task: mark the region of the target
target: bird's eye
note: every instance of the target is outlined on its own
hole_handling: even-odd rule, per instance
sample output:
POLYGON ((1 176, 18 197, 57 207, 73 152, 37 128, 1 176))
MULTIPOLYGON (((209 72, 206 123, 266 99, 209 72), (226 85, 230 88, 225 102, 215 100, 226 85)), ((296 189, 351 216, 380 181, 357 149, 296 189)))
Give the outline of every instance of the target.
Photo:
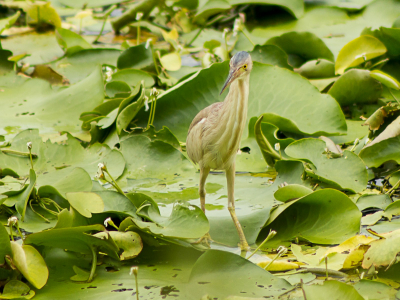
POLYGON ((247 69, 247 65, 243 65, 243 69, 246 70, 247 69))

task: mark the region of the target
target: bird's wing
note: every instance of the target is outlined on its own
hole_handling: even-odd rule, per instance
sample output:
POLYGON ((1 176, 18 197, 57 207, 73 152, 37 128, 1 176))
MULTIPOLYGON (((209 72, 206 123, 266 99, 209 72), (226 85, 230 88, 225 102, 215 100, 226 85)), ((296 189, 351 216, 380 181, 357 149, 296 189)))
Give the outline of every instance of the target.
POLYGON ((195 117, 191 123, 189 128, 188 133, 189 134, 192 128, 202 120, 205 118, 207 119, 209 115, 215 111, 219 110, 220 108, 223 104, 223 102, 217 102, 205 108, 198 113, 195 117))

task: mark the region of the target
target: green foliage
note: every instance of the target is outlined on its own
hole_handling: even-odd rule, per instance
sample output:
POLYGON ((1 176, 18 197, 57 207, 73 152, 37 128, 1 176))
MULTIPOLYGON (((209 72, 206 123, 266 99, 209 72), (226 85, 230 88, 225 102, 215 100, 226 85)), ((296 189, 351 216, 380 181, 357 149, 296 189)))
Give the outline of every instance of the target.
POLYGON ((67 299, 83 297, 121 299, 138 294, 140 298, 217 299, 245 299, 267 297, 274 299, 395 299, 399 285, 400 171, 399 141, 400 77, 398 56, 400 52, 400 3, 396 0, 321 0, 221 0, 177 1, 143 0, 132 3, 118 0, 85 1, 54 0, 50 2, 12 1, 1 3, 0 24, 0 203, 0 299, 67 299), (228 74, 228 59, 241 50, 250 52, 253 62, 250 83, 246 126, 236 158, 235 197, 236 213, 253 253, 239 253, 237 230, 228 209, 226 179, 223 173, 211 172, 207 180, 205 213, 199 207, 199 168, 188 159, 185 142, 190 124, 200 110, 225 98, 229 91, 219 94, 228 74))

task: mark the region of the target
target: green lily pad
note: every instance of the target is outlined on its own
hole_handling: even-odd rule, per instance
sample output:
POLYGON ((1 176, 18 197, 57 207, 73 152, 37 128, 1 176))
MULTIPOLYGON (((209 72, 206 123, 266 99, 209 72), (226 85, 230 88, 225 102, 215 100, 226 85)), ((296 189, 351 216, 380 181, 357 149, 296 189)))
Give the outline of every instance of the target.
POLYGON ((262 231, 267 232, 273 230, 277 231, 277 235, 267 242, 267 245, 279 245, 282 241, 286 241, 298 237, 305 239, 313 243, 324 244, 332 244, 341 243, 358 232, 360 226, 361 214, 356 205, 346 195, 339 191, 332 189, 321 189, 296 200, 288 202, 279 206, 272 211, 266 227, 262 231))
POLYGON ((400 88, 400 83, 393 77, 379 70, 373 70, 370 72, 370 76, 381 83, 389 88, 394 88, 392 89, 399 90, 400 88))
POLYGON ((362 265, 363 269, 367 269, 372 266, 372 265, 376 267, 387 266, 393 264, 397 255, 400 251, 399 249, 400 237, 400 230, 396 230, 386 233, 379 233, 381 239, 373 241, 368 245, 370 245, 369 249, 365 253, 362 265))
POLYGON ((150 48, 146 49, 145 44, 139 44, 141 45, 131 47, 126 50, 122 52, 118 59, 117 63, 118 69, 132 68, 133 69, 141 69, 149 66, 153 64, 153 56, 152 52, 150 48))
POLYGON ((369 167, 378 167, 385 162, 393 160, 393 161, 400 162, 400 158, 398 148, 400 144, 400 116, 387 126, 385 130, 378 135, 373 141, 365 146, 360 152, 360 157, 365 163, 369 167))
POLYGON ((314 191, 313 190, 309 188, 302 185, 296 184, 291 184, 289 185, 288 185, 278 189, 274 194, 275 199, 280 200, 278 201, 286 202, 297 199, 312 193, 314 191))
POLYGON ((3 108, 0 114, 1 119, 0 123, 1 133, 5 133, 5 127, 14 127, 19 131, 29 128, 40 128, 40 133, 52 133, 60 131, 67 130, 72 133, 76 133, 81 131, 80 125, 77 121, 82 112, 87 111, 100 104, 104 98, 104 90, 102 74, 100 69, 96 69, 89 76, 78 83, 67 88, 55 90, 45 81, 38 79, 31 79, 24 82, 21 86, 15 87, 3 87, 2 97, 0 102, 3 108), (9 103, 9 98, 13 99, 13 103, 9 103))
POLYGON ((149 221, 142 221, 138 219, 131 218, 132 225, 140 230, 157 237, 171 239, 198 239, 208 233, 210 227, 206 217, 200 208, 192 205, 179 203, 175 204, 171 214, 169 217, 161 216, 157 206, 153 201, 146 197, 139 195, 132 194, 131 199, 135 202, 135 206, 138 207, 137 215, 147 219, 149 221))
POLYGON ((356 104, 369 103, 376 102, 382 93, 382 86, 380 82, 372 78, 369 70, 363 70, 355 69, 348 71, 339 78, 333 85, 330 89, 328 93, 338 101, 340 105, 349 105, 356 104))
POLYGON ((366 35, 362 35, 345 45, 339 53, 335 65, 335 70, 336 74, 343 74, 347 68, 353 67, 357 66, 365 61, 381 56, 387 52, 385 45, 375 37, 366 35))
MULTIPOLYGON (((327 95, 322 95, 303 77, 288 70, 255 62, 250 77, 250 91, 248 109, 248 120, 253 117, 264 113, 265 121, 276 126, 281 130, 296 133, 306 133, 312 135, 331 135, 345 132, 345 119, 336 101, 327 95), (295 95, 300 89, 305 96, 302 101, 295 95), (308 118, 312 114, 314 119, 311 125, 308 118), (308 113, 299 114, 300 110, 308 113), (280 90, 279 96, 275 91, 280 90), (268 81, 268 86, 264 83, 268 81)), ((166 126, 182 141, 186 139, 187 131, 192 120, 199 111, 214 102, 223 100, 219 93, 228 73, 228 62, 220 64, 216 63, 209 68, 202 70, 161 95, 158 99, 154 124, 157 129, 166 126)), ((147 123, 148 114, 143 111, 137 115, 144 127, 147 123)), ((247 127, 242 136, 247 137, 247 127)))
POLYGON ((3 49, 11 50, 13 53, 13 55, 28 54, 30 55, 25 57, 21 60, 24 63, 28 63, 32 65, 47 63, 59 58, 63 56, 64 53, 57 42, 56 37, 54 32, 49 32, 45 33, 33 33, 25 35, 18 35, 10 37, 1 41, 3 49))
POLYGON ((370 298, 371 299, 394 299, 397 292, 394 288, 382 282, 375 281, 364 279, 354 285, 354 287, 358 292, 364 299, 370 298))
POLYGON ((6 229, 2 224, 0 227, 0 241, 2 246, 0 250, 0 264, 4 264, 6 255, 11 255, 11 251, 10 240, 9 235, 6 229))
MULTIPOLYGON (((38 157, 33 159, 34 167, 38 177, 47 172, 52 172, 61 169, 73 169, 78 166, 86 171, 92 179, 96 175, 98 168, 98 163, 104 163, 111 174, 114 178, 118 178, 122 173, 125 167, 123 157, 118 150, 111 150, 107 145, 97 144, 85 149, 76 139, 69 135, 67 140, 64 145, 53 143, 49 141, 43 142, 37 130, 26 130, 17 135, 13 140, 10 149, 23 152, 27 151, 27 143, 32 141, 32 152, 38 154, 38 157)), ((2 166, 11 168, 20 176, 26 176, 30 167, 30 159, 26 156, 11 156, 0 152, 0 161, 2 166)), ((55 180, 49 178, 49 183, 55 185, 55 180)), ((43 180, 39 182, 44 185, 47 183, 43 180)), ((79 177, 80 181, 85 177, 79 177)), ((62 174, 66 177, 66 172, 62 174)))
POLYGON ((95 193, 85 192, 70 192, 66 193, 66 197, 72 207, 82 215, 87 218, 91 218, 93 213, 100 213, 104 211, 104 203, 101 197, 95 193))
POLYGON ((35 233, 28 236, 25 240, 25 244, 39 246, 53 247, 56 248, 67 249, 75 252, 87 254, 92 254, 91 247, 96 247, 101 252, 105 253, 115 259, 119 259, 118 252, 118 248, 112 239, 101 239, 86 233, 96 231, 103 231, 106 229, 101 225, 97 224, 95 225, 81 226, 66 228, 60 228, 56 227, 50 230, 35 233))
POLYGON ((304 285, 303 289, 304 289, 307 299, 312 300, 320 300, 322 295, 329 295, 332 299, 351 300, 365 300, 357 291, 353 286, 334 280, 326 281, 321 285, 316 284, 314 285, 304 285))
POLYGON ((326 59, 329 61, 333 61, 334 57, 332 53, 322 40, 314 34, 310 32, 289 32, 277 37, 268 40, 267 44, 273 44, 279 47, 285 51, 289 56, 289 60, 294 67, 300 67, 294 62, 298 59, 303 62, 314 59, 326 59), (291 56, 295 56, 295 58, 291 58, 291 56))
POLYGON ((19 245, 17 242, 11 241, 12 259, 13 263, 16 267, 23 275, 35 288, 40 289, 46 284, 48 278, 49 272, 45 262, 43 258, 37 250, 33 247, 29 245, 19 245))
POLYGON ((129 96, 131 93, 131 89, 129 85, 126 82, 122 81, 111 81, 106 84, 106 93, 108 97, 112 98, 116 97, 120 97, 124 98, 129 96))
POLYGON ((58 42, 68 56, 72 54, 80 51, 84 49, 87 49, 92 48, 90 44, 82 37, 78 34, 69 30, 60 27, 56 29, 56 37, 58 42))
POLYGON ((335 73, 334 66, 335 66, 333 62, 323 59, 319 59, 317 60, 313 60, 309 61, 304 64, 298 69, 298 73, 303 76, 310 79, 319 78, 325 78, 334 77, 335 73))
POLYGON ((256 45, 253 50, 249 53, 253 61, 256 61, 260 63, 274 65, 291 70, 293 69, 288 63, 288 57, 286 53, 281 49, 277 46, 273 45, 256 45))
POLYGON ((152 76, 148 73, 144 71, 135 69, 123 69, 123 70, 116 71, 118 72, 112 74, 112 80, 117 81, 122 81, 126 83, 131 86, 135 86, 139 84, 140 84, 141 80, 144 80, 145 87, 149 87, 153 86, 155 82, 152 76))
POLYGON ((357 199, 357 200, 356 204, 358 207, 360 211, 364 210, 368 208, 375 208, 386 209, 387 206, 388 208, 388 205, 392 203, 392 202, 389 196, 385 194, 366 194, 361 196, 357 199))
POLYGON ((337 158, 330 158, 325 154, 323 154, 326 145, 324 141, 317 139, 302 139, 291 144, 285 149, 286 154, 291 157, 308 161, 314 164, 306 170, 309 176, 336 188, 356 192, 362 192, 366 187, 368 179, 367 175, 367 171, 363 162, 357 155, 352 152, 345 150, 342 156, 337 158))
POLYGON ((71 84, 77 83, 85 78, 101 66, 104 65, 116 66, 118 58, 122 51, 115 49, 85 49, 80 51, 79 51, 52 63, 50 65, 56 72, 62 75, 67 78, 71 84))
POLYGON ((1 295, 2 300, 3 299, 30 299, 34 297, 35 293, 28 285, 18 280, 10 280, 5 284, 3 292, 1 295))
POLYGON ((125 158, 127 164, 126 169, 121 180, 128 178, 140 179, 141 178, 151 178, 170 179, 176 176, 182 176, 186 173, 190 172, 191 174, 195 170, 192 164, 177 150, 169 144, 158 140, 152 141, 148 138, 144 136, 133 136, 126 139, 120 143, 121 147, 121 152, 125 158))
POLYGON ((120 254, 120 259, 122 260, 126 260, 134 258, 139 255, 143 248, 142 240, 141 239, 139 234, 135 232, 129 231, 128 232, 110 231, 109 233, 112 238, 118 247, 124 251, 120 254))
POLYGON ((160 59, 160 61, 162 65, 166 70, 171 71, 176 71, 180 69, 182 64, 181 58, 179 54, 180 53, 174 52, 163 55, 160 59))
POLYGON ((239 296, 248 295, 262 297, 277 297, 293 288, 286 280, 276 277, 242 257, 232 253, 216 250, 208 250, 197 260, 191 271, 189 284, 189 291, 198 295, 208 294, 211 298, 223 298, 229 296, 239 296))

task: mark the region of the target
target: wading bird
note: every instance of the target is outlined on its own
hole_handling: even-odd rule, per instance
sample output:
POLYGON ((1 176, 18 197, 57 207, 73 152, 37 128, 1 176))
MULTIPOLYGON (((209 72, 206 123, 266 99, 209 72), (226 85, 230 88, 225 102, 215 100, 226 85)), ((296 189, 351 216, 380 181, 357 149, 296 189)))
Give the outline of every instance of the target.
POLYGON ((198 164, 200 168, 200 175, 199 192, 201 204, 201 208, 205 213, 205 198, 206 194, 205 183, 210 170, 224 170, 226 174, 228 191, 228 208, 240 238, 240 248, 247 251, 249 247, 243 231, 235 212, 234 193, 235 163, 235 159, 246 122, 249 91, 249 79, 253 64, 250 56, 247 52, 241 51, 234 55, 230 61, 230 69, 228 77, 222 89, 221 94, 230 85, 229 92, 223 102, 214 103, 199 112, 193 120, 190 126, 186 143, 187 152, 192 161, 198 164))

